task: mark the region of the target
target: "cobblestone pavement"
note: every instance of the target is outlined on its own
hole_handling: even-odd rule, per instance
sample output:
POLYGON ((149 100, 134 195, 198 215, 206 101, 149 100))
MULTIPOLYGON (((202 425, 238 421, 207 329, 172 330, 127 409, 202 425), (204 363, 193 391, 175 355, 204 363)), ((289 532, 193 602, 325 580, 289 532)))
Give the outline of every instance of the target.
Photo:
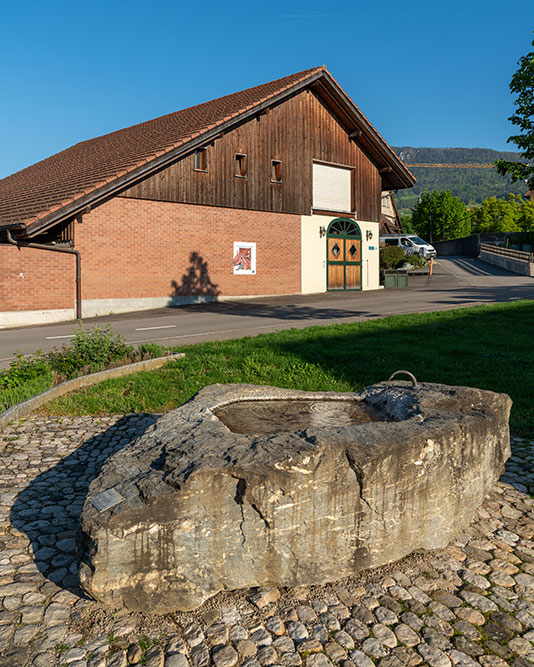
POLYGON ((474 522, 444 550, 414 555, 386 568, 367 572, 335 584, 286 591, 266 590, 221 594, 194 613, 153 617, 125 612, 112 612, 81 595, 74 560, 74 537, 87 488, 105 458, 122 447, 154 421, 153 415, 98 418, 32 418, 12 424, 0 437, 0 666, 124 667, 129 664, 153 667, 234 667, 296 666, 329 667, 332 663, 352 667, 417 665, 498 667, 505 665, 534 665, 534 500, 528 493, 534 491, 534 442, 513 438, 513 453, 504 476, 486 499, 474 522))

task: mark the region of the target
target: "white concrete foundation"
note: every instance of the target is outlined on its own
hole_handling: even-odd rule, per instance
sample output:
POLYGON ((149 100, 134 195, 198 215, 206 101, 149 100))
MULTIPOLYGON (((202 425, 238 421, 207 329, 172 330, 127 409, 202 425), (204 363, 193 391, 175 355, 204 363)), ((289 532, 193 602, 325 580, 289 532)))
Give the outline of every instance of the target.
POLYGON ((43 310, 15 311, 8 311, 0 312, 0 329, 11 328, 22 326, 44 324, 73 320, 75 319, 75 307, 71 309, 43 310))
MULTIPOLYGON (((167 307, 174 307, 204 303, 230 301, 259 298, 268 298, 278 296, 288 296, 289 294, 264 295, 197 296, 163 297, 119 299, 105 299, 83 300, 82 305, 82 313, 83 319, 104 316, 121 313, 141 311, 167 307)), ((0 312, 0 329, 13 328, 24 326, 63 322, 75 320, 76 314, 75 306, 71 309, 49 310, 8 311, 0 312)))

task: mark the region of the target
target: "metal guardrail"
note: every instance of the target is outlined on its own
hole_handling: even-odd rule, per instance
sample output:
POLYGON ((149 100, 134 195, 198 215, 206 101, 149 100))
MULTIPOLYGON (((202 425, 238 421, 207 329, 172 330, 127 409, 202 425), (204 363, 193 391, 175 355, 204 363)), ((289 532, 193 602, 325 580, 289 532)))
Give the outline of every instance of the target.
POLYGON ((508 258, 527 263, 531 263, 534 262, 534 253, 505 248, 491 244, 481 243, 480 246, 480 251, 508 258))

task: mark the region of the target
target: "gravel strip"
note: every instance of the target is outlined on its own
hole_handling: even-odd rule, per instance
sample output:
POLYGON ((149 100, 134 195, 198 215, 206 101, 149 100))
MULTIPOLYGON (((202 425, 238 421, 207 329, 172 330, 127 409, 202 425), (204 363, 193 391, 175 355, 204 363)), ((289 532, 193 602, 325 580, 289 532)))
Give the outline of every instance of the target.
POLYGON ((79 589, 74 556, 74 538, 87 488, 105 459, 154 422, 154 414, 104 417, 30 418, 13 423, 0 434, 0 661, 2 667, 68 665, 72 667, 124 667, 129 664, 156 667, 247 667, 292 666, 327 667, 335 663, 350 667, 419 665, 496 667, 534 665, 534 498, 534 441, 512 438, 512 455, 504 475, 482 505, 474 522, 443 550, 412 555, 400 562, 329 585, 289 590, 261 590, 219 594, 194 613, 151 616, 124 611, 114 612, 85 597, 79 589))

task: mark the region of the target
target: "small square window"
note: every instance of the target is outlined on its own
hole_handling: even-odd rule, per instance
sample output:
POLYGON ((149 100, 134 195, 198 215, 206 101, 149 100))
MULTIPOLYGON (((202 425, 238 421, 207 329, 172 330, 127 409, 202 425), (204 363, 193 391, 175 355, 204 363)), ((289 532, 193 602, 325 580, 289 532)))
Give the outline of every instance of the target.
POLYGON ((271 162, 271 181, 273 182, 280 183, 282 180, 282 161, 273 159, 271 162))
POLYGON ((196 149, 194 156, 194 170, 207 171, 207 148, 196 149))
POLYGON ((236 153, 235 158, 235 176, 245 178, 247 175, 247 156, 244 154, 236 153))

